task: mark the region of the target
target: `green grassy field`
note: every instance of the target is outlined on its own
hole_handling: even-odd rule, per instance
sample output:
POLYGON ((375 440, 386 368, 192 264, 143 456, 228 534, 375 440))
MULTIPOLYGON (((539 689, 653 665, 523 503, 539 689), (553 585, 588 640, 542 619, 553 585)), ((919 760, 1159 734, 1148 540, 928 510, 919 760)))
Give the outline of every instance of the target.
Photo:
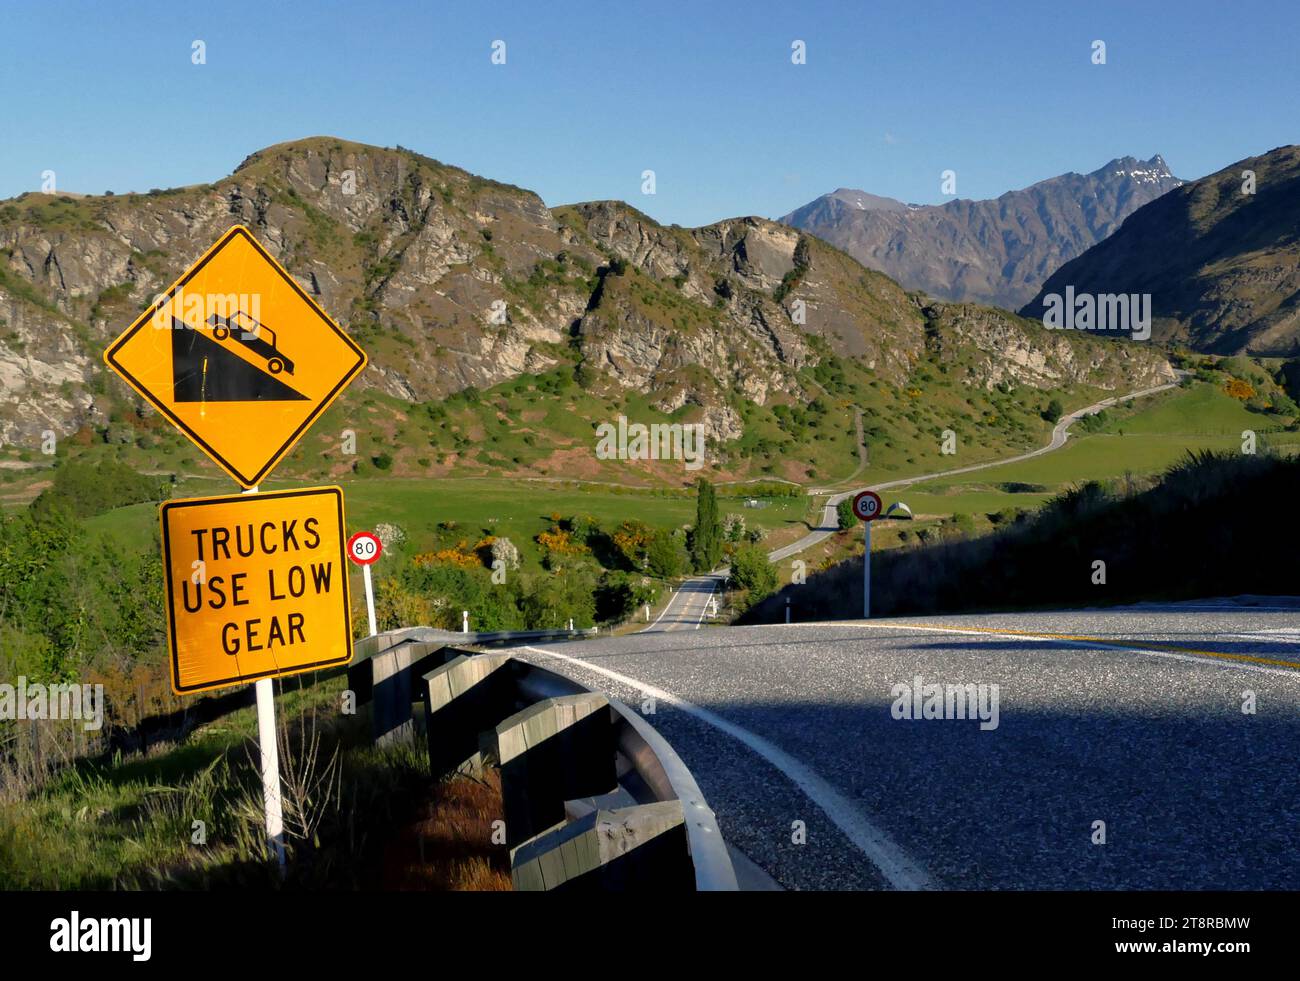
MULTIPOLYGON (((1007 508, 1031 508, 1071 486, 1089 480, 1158 474, 1194 450, 1209 449, 1241 452, 1243 430, 1256 430, 1261 450, 1267 444, 1284 453, 1300 449, 1300 433, 1263 433, 1259 431, 1278 425, 1275 419, 1251 411, 1213 385, 1197 384, 1146 398, 1112 413, 1100 432, 1088 433, 1076 422, 1065 448, 1035 458, 950 478, 938 479, 888 493, 885 501, 904 500, 916 514, 984 514, 1007 508), (1013 483, 1037 485, 1042 491, 1009 492, 998 485, 1013 483)), ((958 455, 952 466, 963 465, 958 455)))
MULTIPOLYGON (((630 517, 658 527, 675 527, 694 521, 695 496, 658 494, 588 485, 495 479, 373 478, 343 479, 348 530, 368 529, 383 521, 397 524, 406 532, 408 553, 423 551, 448 536, 437 529, 441 522, 456 522, 455 532, 474 542, 485 533, 512 539, 527 566, 540 562, 541 552, 533 538, 552 524, 552 513, 566 518, 579 513, 595 517, 602 527, 611 529, 630 517)), ((145 544, 157 533, 157 505, 140 503, 88 519, 88 528, 113 535, 125 544, 145 544)), ((742 513, 749 527, 760 527, 770 532, 794 525, 801 529, 809 504, 805 497, 765 499, 763 508, 744 508, 740 498, 720 497, 720 511, 742 513)), ((189 480, 178 486, 178 496, 204 496, 229 492, 216 481, 189 480)), ((277 482, 267 482, 265 490, 275 489, 277 482)))
MULTIPOLYGON (((985 514, 1008 508, 1032 508, 1072 485, 1089 480, 1157 473, 1196 449, 1239 450, 1242 430, 1267 428, 1274 420, 1250 411, 1215 386, 1198 383, 1113 410, 1101 432, 1087 433, 1077 423, 1065 448, 1039 457, 956 477, 932 480, 885 495, 887 501, 904 500, 916 514, 985 514), (1036 485, 1030 492, 1010 492, 1001 485, 1016 483, 1036 485)), ((694 516, 694 495, 559 481, 458 477, 404 478, 371 472, 361 476, 348 475, 337 482, 344 486, 349 528, 358 529, 389 521, 404 528, 410 551, 419 551, 448 536, 437 533, 440 522, 456 522, 456 531, 473 540, 486 533, 508 537, 520 548, 527 565, 541 560, 534 537, 549 527, 552 515, 590 514, 608 529, 631 517, 665 528, 691 523, 694 516)), ((747 523, 772 533, 802 526, 809 510, 806 499, 770 498, 761 509, 742 508, 740 499, 722 498, 722 511, 743 513, 747 523)), ((157 508, 142 503, 89 519, 90 528, 112 533, 128 544, 147 542, 156 534, 157 508)), ((228 492, 225 480, 195 476, 179 482, 176 496, 201 496, 228 492)), ((959 466, 988 456, 984 452, 964 451, 930 462, 926 466, 959 466)), ((1300 446, 1300 433, 1261 434, 1260 441, 1287 450, 1300 446)), ((875 481, 906 475, 908 471, 870 467, 862 478, 875 481)), ((297 483, 289 476, 264 484, 266 490, 297 483)))

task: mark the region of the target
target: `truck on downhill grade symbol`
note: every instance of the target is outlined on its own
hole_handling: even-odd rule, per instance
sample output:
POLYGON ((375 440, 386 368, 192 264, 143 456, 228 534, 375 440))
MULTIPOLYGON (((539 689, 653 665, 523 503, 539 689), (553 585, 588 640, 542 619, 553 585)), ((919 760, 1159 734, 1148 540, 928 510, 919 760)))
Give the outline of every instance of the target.
POLYGON ((278 349, 277 335, 273 330, 241 310, 227 317, 216 314, 211 315, 206 323, 213 328, 213 335, 218 341, 230 337, 242 344, 266 362, 268 370, 273 374, 284 372, 293 375, 294 363, 278 349), (272 337, 269 343, 261 337, 264 332, 272 337))

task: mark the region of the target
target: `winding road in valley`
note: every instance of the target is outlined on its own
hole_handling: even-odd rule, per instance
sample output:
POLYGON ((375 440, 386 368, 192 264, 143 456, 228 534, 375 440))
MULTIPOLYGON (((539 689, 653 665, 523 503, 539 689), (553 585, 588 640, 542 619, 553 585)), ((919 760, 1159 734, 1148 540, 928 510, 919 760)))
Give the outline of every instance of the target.
MULTIPOLYGON (((1049 442, 1043 447, 1018 455, 948 470, 862 486, 856 489, 833 494, 822 509, 819 525, 794 542, 769 553, 769 561, 777 562, 795 555, 822 542, 838 531, 837 505, 864 489, 886 491, 939 478, 965 474, 1027 460, 1058 450, 1066 444, 1071 426, 1080 419, 1121 403, 1175 388, 1178 383, 1167 383, 1103 400, 1065 415, 1054 426, 1049 442)), ((710 598, 720 589, 727 570, 723 568, 707 575, 686 580, 674 592, 657 619, 640 632, 644 633, 695 630, 708 619, 710 598)))
POLYGON ((1068 439, 1070 426, 1082 418, 1121 403, 1177 387, 1177 383, 1168 383, 1100 401, 1064 416, 1055 424, 1049 443, 1035 450, 1014 456, 953 469, 873 484, 832 495, 823 508, 820 525, 798 540, 769 554, 769 560, 775 562, 790 557, 828 538, 838 530, 837 505, 864 489, 879 491, 891 490, 934 479, 965 474, 1035 458, 1062 448, 1068 439))

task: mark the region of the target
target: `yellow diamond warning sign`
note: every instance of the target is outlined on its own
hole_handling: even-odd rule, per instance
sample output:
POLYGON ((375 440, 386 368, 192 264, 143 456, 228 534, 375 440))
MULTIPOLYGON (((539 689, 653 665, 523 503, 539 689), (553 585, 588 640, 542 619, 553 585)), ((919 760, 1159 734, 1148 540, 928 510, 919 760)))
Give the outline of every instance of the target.
POLYGON ((335 486, 257 494, 175 500, 163 503, 160 512, 173 690, 179 695, 349 663, 352 653, 342 491, 335 486))
POLYGON ((244 487, 257 486, 336 397, 366 367, 366 356, 243 226, 233 227, 105 351, 105 362, 244 487))

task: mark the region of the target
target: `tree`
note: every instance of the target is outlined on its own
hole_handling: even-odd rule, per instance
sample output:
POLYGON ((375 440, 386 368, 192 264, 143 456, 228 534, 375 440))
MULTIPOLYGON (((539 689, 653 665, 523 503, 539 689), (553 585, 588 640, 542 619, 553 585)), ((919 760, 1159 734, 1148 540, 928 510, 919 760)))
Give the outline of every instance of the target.
POLYGON ((655 602, 658 590, 650 581, 636 574, 611 569, 604 574, 595 590, 596 616, 599 621, 622 621, 645 604, 655 602))
POLYGON ((699 478, 697 485, 697 514, 693 532, 691 552, 694 569, 698 572, 708 572, 717 566, 721 558, 722 550, 721 532, 716 495, 713 485, 703 478, 699 478))
POLYGON ((855 524, 857 519, 853 512, 851 499, 847 498, 838 503, 837 508, 838 526, 842 531, 851 528, 855 524))
POLYGON ((1042 413, 1042 417, 1048 422, 1055 423, 1060 419, 1064 411, 1064 407, 1059 398, 1052 398, 1047 407, 1042 413))
POLYGON ((653 575, 663 579, 673 578, 682 575, 686 566, 686 555, 679 540, 668 531, 661 529, 655 532, 646 552, 648 568, 653 575))
POLYGON ((754 545, 744 545, 737 549, 732 559, 731 572, 733 578, 738 586, 748 591, 751 603, 759 601, 774 591, 777 584, 777 571, 770 563, 764 550, 754 545))
POLYGON ((530 628, 551 629, 565 627, 569 618, 574 620, 575 627, 586 628, 594 624, 596 612, 596 595, 598 580, 591 566, 578 562, 552 574, 536 577, 524 597, 522 605, 526 620, 530 628))

